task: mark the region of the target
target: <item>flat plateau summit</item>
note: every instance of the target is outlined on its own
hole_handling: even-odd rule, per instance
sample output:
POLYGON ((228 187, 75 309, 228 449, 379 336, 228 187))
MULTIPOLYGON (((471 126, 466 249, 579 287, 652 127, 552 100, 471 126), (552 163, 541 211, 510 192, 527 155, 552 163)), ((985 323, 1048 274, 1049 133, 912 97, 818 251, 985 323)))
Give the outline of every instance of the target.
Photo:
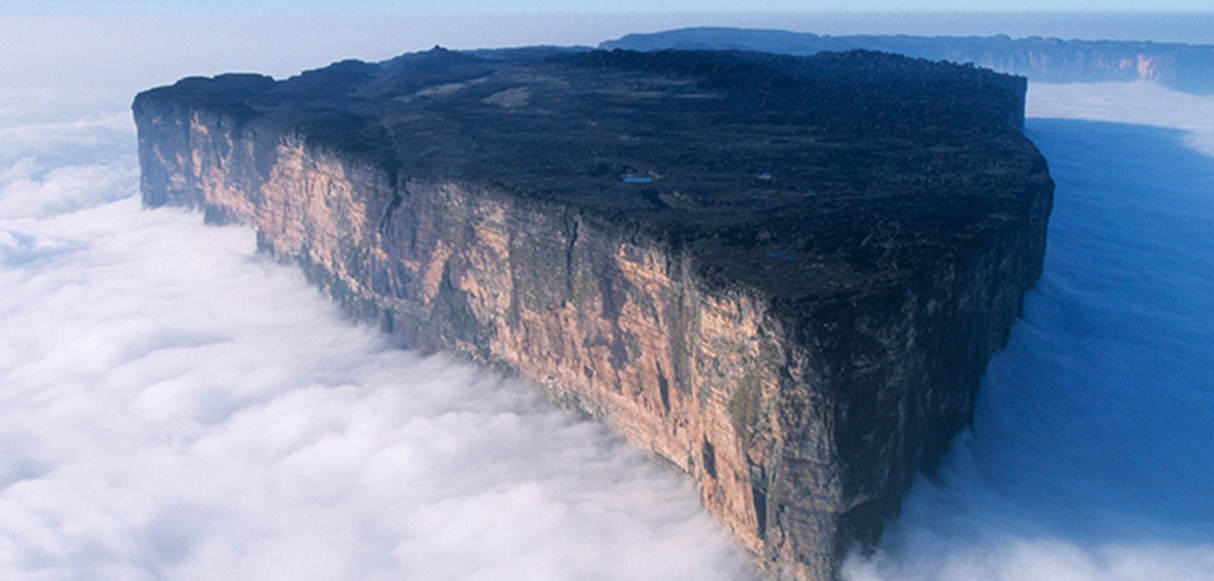
POLYGON ((708 507, 772 578, 832 580, 847 549, 874 544, 918 470, 933 464, 970 420, 976 391, 989 355, 1002 345, 1041 266, 1053 188, 1044 159, 1022 133, 1025 79, 980 69, 863 51, 797 57, 745 52, 522 49, 460 53, 438 48, 377 63, 345 61, 282 81, 249 74, 187 79, 139 94, 134 103, 145 204, 200 207, 211 220, 249 223, 265 251, 296 263, 354 316, 376 322, 414 348, 454 350, 537 381, 557 398, 609 423, 691 475, 708 507))

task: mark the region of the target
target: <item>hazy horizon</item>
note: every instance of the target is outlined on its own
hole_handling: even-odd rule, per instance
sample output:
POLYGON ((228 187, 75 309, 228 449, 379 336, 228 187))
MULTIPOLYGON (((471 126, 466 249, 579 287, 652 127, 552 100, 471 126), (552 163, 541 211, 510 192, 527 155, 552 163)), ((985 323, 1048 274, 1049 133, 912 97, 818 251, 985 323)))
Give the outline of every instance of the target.
MULTIPOLYGON (((873 15, 779 25, 767 15, 658 16, 640 23, 625 17, 573 17, 543 29, 552 18, 449 17, 430 19, 155 16, 146 19, 31 17, 0 19, 13 48, 0 57, 0 299, 0 555, 0 578, 19 580, 203 578, 374 579, 747 579, 747 559, 703 510, 689 481, 625 442, 610 429, 558 410, 524 382, 507 380, 447 356, 424 357, 394 348, 376 332, 350 323, 293 268, 256 253, 253 233, 242 227, 204 227, 200 215, 170 209, 140 210, 134 128, 128 108, 133 92, 185 76, 239 70, 287 76, 348 57, 376 60, 438 44, 459 47, 596 42, 631 32, 704 24, 790 28, 825 33, 964 29, 987 35, 983 22, 898 21, 873 15)), ((1203 580, 1214 577, 1214 495, 1204 487, 1214 455, 1214 236, 1214 98, 1180 94, 1148 83, 1030 86, 1027 131, 1048 157, 1059 191, 1043 279, 1026 299, 1026 312, 984 379, 974 429, 961 436, 933 479, 920 478, 874 556, 848 560, 849 581, 1203 580)), ((1214 15, 1188 16, 1157 36, 1214 34, 1214 15)), ((1003 22, 1004 29, 1065 29, 1067 22, 1003 22)), ((1133 30, 1133 22, 1114 19, 1100 26, 1133 30)))
POLYGON ((225 72, 256 72, 282 78, 348 58, 377 61, 439 45, 455 49, 493 48, 534 45, 590 46, 630 33, 704 26, 781 29, 830 35, 869 34, 1053 36, 1063 38, 1143 40, 1214 44, 1214 11, 1172 13, 1166 12, 946 12, 916 11, 728 13, 724 12, 568 14, 318 14, 290 15, 241 11, 198 14, 178 11, 112 15, 54 11, 51 15, 10 15, 0 19, 0 32, 7 40, 6 50, 0 54, 0 86, 52 86, 107 87, 133 92, 174 82, 184 76, 213 75, 225 72))

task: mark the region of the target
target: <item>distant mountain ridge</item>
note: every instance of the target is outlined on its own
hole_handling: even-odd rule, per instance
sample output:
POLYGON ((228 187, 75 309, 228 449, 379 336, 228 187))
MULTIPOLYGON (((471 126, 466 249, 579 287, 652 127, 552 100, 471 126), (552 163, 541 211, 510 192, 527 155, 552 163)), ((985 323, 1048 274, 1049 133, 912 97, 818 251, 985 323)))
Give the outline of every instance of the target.
POLYGON ((1214 45, 1171 44, 1142 41, 1070 40, 1036 37, 1014 39, 1008 36, 968 37, 888 35, 827 36, 793 31, 726 28, 689 28, 646 34, 631 34, 600 44, 600 48, 650 51, 669 49, 732 49, 810 56, 819 52, 863 49, 895 53, 929 60, 968 63, 1002 72, 1025 76, 1032 82, 1073 83, 1149 80, 1177 90, 1195 94, 1214 94, 1214 45))

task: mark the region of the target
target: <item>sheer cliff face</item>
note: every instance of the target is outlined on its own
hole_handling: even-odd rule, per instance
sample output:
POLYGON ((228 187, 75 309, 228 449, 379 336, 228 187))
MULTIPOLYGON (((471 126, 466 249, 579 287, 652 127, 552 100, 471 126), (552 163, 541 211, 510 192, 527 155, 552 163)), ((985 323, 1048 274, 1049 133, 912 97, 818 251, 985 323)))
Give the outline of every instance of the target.
MULTIPOLYGON (((468 176, 469 170, 413 171, 397 132, 395 158, 374 147, 352 148, 310 135, 307 127, 233 104, 230 85, 218 101, 163 92, 143 94, 135 102, 145 203, 202 207, 210 219, 249 223, 266 251, 301 264, 310 277, 353 313, 424 349, 453 349, 536 380, 556 397, 610 423, 691 475, 702 492, 704 503, 774 577, 831 580, 843 552, 855 542, 873 543, 917 470, 938 457, 970 418, 974 395, 987 358, 1004 340, 1026 290, 1039 274, 1052 187, 1035 149, 1015 146, 1025 159, 1000 159, 993 173, 1011 181, 975 181, 1009 203, 951 225, 948 238, 927 229, 894 239, 877 228, 867 233, 888 245, 949 244, 930 253, 884 251, 903 262, 847 269, 857 281, 840 290, 840 266, 803 266, 801 252, 826 265, 824 257, 759 229, 758 240, 784 240, 785 255, 751 242, 767 260, 821 286, 781 293, 730 275, 739 265, 705 258, 741 250, 662 228, 552 196, 520 195, 512 185, 468 176)), ((668 190, 641 195, 691 205, 707 199, 668 190)), ((729 224, 714 236, 752 230, 729 224)), ((458 91, 443 83, 411 90, 458 91)), ((265 80, 243 79, 238 84, 264 87, 265 80)), ((1016 118, 1014 108, 1000 112, 1002 119, 1016 118)), ((829 256, 849 253, 836 244, 829 256)))

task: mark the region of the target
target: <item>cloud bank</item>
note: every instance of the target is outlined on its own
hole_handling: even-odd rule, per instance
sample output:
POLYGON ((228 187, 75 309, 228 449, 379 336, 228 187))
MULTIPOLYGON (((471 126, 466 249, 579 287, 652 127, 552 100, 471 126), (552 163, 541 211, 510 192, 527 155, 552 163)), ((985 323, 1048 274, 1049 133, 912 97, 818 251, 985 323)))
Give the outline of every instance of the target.
MULTIPOLYGON (((0 90, 0 431, 0 578, 9 579, 746 579, 747 561, 701 510, 687 481, 622 443, 607 429, 555 410, 528 388, 445 357, 425 358, 389 347, 378 334, 349 324, 291 268, 255 255, 251 232, 202 226, 197 215, 138 209, 134 139, 124 96, 90 91, 0 90)), ((1208 579, 1214 576, 1214 499, 1208 489, 1214 437, 1214 245, 1208 226, 1214 218, 1214 101, 1143 85, 1033 87, 1028 132, 1046 152, 1059 186, 1046 270, 1007 349, 994 359, 984 385, 974 431, 963 436, 935 476, 921 479, 875 556, 848 561, 851 580, 1208 579)))
POLYGON ((1188 96, 1146 84, 1035 86, 1030 90, 1028 133, 1046 155, 1058 187, 1044 275, 1026 299, 1024 320, 1015 326, 1008 346, 992 360, 981 390, 973 431, 963 435, 933 478, 920 478, 875 556, 850 558, 846 575, 851 581, 976 580, 1202 580, 1214 578, 1214 446, 1214 275, 1214 156, 1214 98, 1188 96))
POLYGON ((486 579, 746 579, 748 561, 703 510, 688 482, 602 427, 553 408, 529 386, 497 377, 449 357, 424 357, 390 347, 378 333, 350 324, 292 268, 254 254, 254 235, 242 228, 206 228, 198 215, 139 208, 133 134, 125 99, 106 103, 91 92, 15 91, 0 95, 0 362, 0 577, 7 580, 280 579, 486 579))

